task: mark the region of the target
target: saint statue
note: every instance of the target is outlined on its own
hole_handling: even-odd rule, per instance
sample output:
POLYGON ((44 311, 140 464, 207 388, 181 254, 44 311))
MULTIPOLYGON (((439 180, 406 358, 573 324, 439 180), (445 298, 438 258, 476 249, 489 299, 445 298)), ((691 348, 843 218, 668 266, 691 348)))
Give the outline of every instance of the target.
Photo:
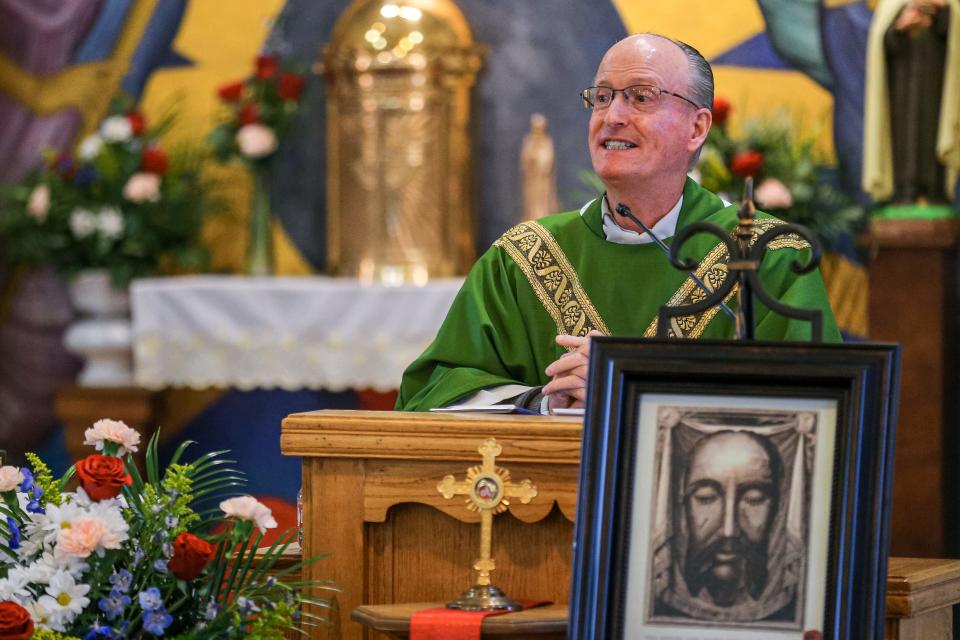
POLYGON ((521 154, 521 168, 523 183, 523 220, 535 220, 558 211, 555 175, 555 158, 554 143, 547 130, 547 121, 545 116, 535 112, 531 117, 531 127, 529 133, 523 139, 521 154))
POLYGON ((960 0, 879 0, 875 11, 868 42, 865 112, 863 188, 877 201, 891 201, 898 204, 945 203, 953 200, 960 161, 960 0))

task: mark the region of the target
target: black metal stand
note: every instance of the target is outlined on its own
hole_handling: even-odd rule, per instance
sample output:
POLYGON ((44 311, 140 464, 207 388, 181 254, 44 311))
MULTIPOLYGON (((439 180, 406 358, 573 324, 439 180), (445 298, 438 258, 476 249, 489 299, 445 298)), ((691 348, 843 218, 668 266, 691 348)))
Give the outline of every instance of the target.
POLYGON ((689 305, 661 307, 658 316, 657 337, 666 339, 671 318, 700 314, 713 306, 721 305, 734 286, 738 285, 738 303, 735 315, 735 339, 755 340, 754 296, 775 312, 786 317, 811 322, 811 341, 818 344, 823 341, 823 310, 797 308, 781 303, 765 290, 759 276, 760 265, 768 245, 778 237, 794 234, 804 238, 811 246, 811 256, 806 264, 794 260, 790 267, 794 273, 801 274, 812 271, 819 263, 821 255, 820 244, 812 233, 803 226, 786 223, 767 230, 752 242, 755 232, 756 209, 753 200, 753 179, 748 177, 738 213, 739 223, 733 235, 718 225, 703 222, 695 223, 683 228, 676 236, 671 246, 670 261, 677 269, 692 272, 698 268, 699 262, 679 257, 684 242, 696 234, 707 233, 715 236, 726 246, 729 256, 727 276, 722 284, 700 301, 689 305))

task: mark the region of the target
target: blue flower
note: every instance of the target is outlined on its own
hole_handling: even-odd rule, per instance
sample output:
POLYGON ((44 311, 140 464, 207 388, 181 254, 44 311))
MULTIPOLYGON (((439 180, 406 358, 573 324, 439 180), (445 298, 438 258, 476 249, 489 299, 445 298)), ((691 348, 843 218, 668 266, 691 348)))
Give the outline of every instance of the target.
POLYGON ((146 590, 139 593, 139 600, 141 608, 147 611, 151 611, 164 608, 161 595, 159 589, 155 587, 151 587, 146 590))
POLYGON ((141 562, 142 562, 146 555, 142 548, 138 546, 135 551, 134 556, 132 560, 132 566, 135 567, 141 562))
POLYGON ((123 638, 120 633, 108 626, 101 626, 97 623, 94 623, 89 632, 84 636, 84 640, 95 640, 101 637, 112 640, 116 638, 123 638))
POLYGON ((178 523, 178 518, 169 514, 165 519, 165 523, 166 527, 172 529, 176 527, 178 523))
POLYGON ((10 529, 10 536, 7 547, 12 550, 19 549, 21 541, 20 530, 17 521, 7 515, 6 521, 10 529))
POLYGON ((108 596, 101 598, 98 604, 101 611, 105 613, 107 619, 111 621, 122 614, 125 608, 130 605, 131 599, 129 596, 122 593, 115 587, 110 591, 108 596))
POLYGON ((206 608, 204 612, 204 620, 211 621, 215 619, 218 613, 218 608, 215 601, 212 597, 208 602, 206 608))
POLYGON ((237 599, 237 603, 238 607, 242 613, 246 616, 260 611, 260 608, 253 601, 242 596, 237 599))
POLYGON ((162 607, 151 611, 145 611, 142 617, 144 630, 153 635, 158 636, 162 636, 167 628, 172 624, 173 618, 162 607))
POLYGON ((154 561, 153 566, 154 570, 162 574, 168 574, 168 561, 164 559, 158 559, 154 561))
POLYGON ((83 166, 78 169, 74 177, 75 184, 80 187, 85 187, 94 183, 99 176, 97 171, 94 167, 87 165, 89 166, 83 166))
POLYGON ((24 479, 23 480, 20 485, 20 490, 25 493, 31 490, 35 485, 35 481, 34 476, 32 472, 29 468, 25 467, 21 467, 20 471, 24 479))
POLYGON ((45 494, 43 490, 35 481, 35 477, 31 471, 27 468, 23 466, 20 470, 24 477, 20 485, 20 490, 31 498, 26 507, 28 512, 43 514, 45 511, 38 500, 45 494))
POLYGON ((109 580, 110 584, 118 591, 124 593, 128 592, 132 584, 133 574, 125 569, 120 569, 120 571, 112 574, 109 580))

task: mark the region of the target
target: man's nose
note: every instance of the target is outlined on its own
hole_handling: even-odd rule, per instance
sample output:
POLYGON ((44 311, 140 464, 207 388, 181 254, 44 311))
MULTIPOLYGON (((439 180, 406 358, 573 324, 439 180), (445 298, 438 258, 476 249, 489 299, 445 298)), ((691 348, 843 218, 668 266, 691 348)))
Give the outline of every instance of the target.
POLYGON ((723 526, 722 533, 723 537, 728 538, 736 537, 738 533, 738 529, 736 513, 736 499, 735 492, 729 492, 724 501, 723 526))
POLYGON ((628 120, 632 108, 629 103, 626 95, 618 90, 613 96, 610 104, 605 112, 605 120, 607 124, 618 125, 625 124, 628 120))

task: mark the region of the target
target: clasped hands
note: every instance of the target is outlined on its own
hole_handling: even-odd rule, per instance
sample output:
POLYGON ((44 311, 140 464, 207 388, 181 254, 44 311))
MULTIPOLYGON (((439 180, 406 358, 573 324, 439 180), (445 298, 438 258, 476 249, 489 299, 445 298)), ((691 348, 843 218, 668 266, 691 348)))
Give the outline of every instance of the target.
POLYGON ((567 348, 568 352, 545 368, 545 373, 553 378, 542 390, 543 394, 548 396, 548 409, 567 408, 577 408, 585 406, 585 399, 589 360, 590 340, 591 336, 603 336, 603 332, 592 330, 585 336, 557 335, 556 343, 567 348))

